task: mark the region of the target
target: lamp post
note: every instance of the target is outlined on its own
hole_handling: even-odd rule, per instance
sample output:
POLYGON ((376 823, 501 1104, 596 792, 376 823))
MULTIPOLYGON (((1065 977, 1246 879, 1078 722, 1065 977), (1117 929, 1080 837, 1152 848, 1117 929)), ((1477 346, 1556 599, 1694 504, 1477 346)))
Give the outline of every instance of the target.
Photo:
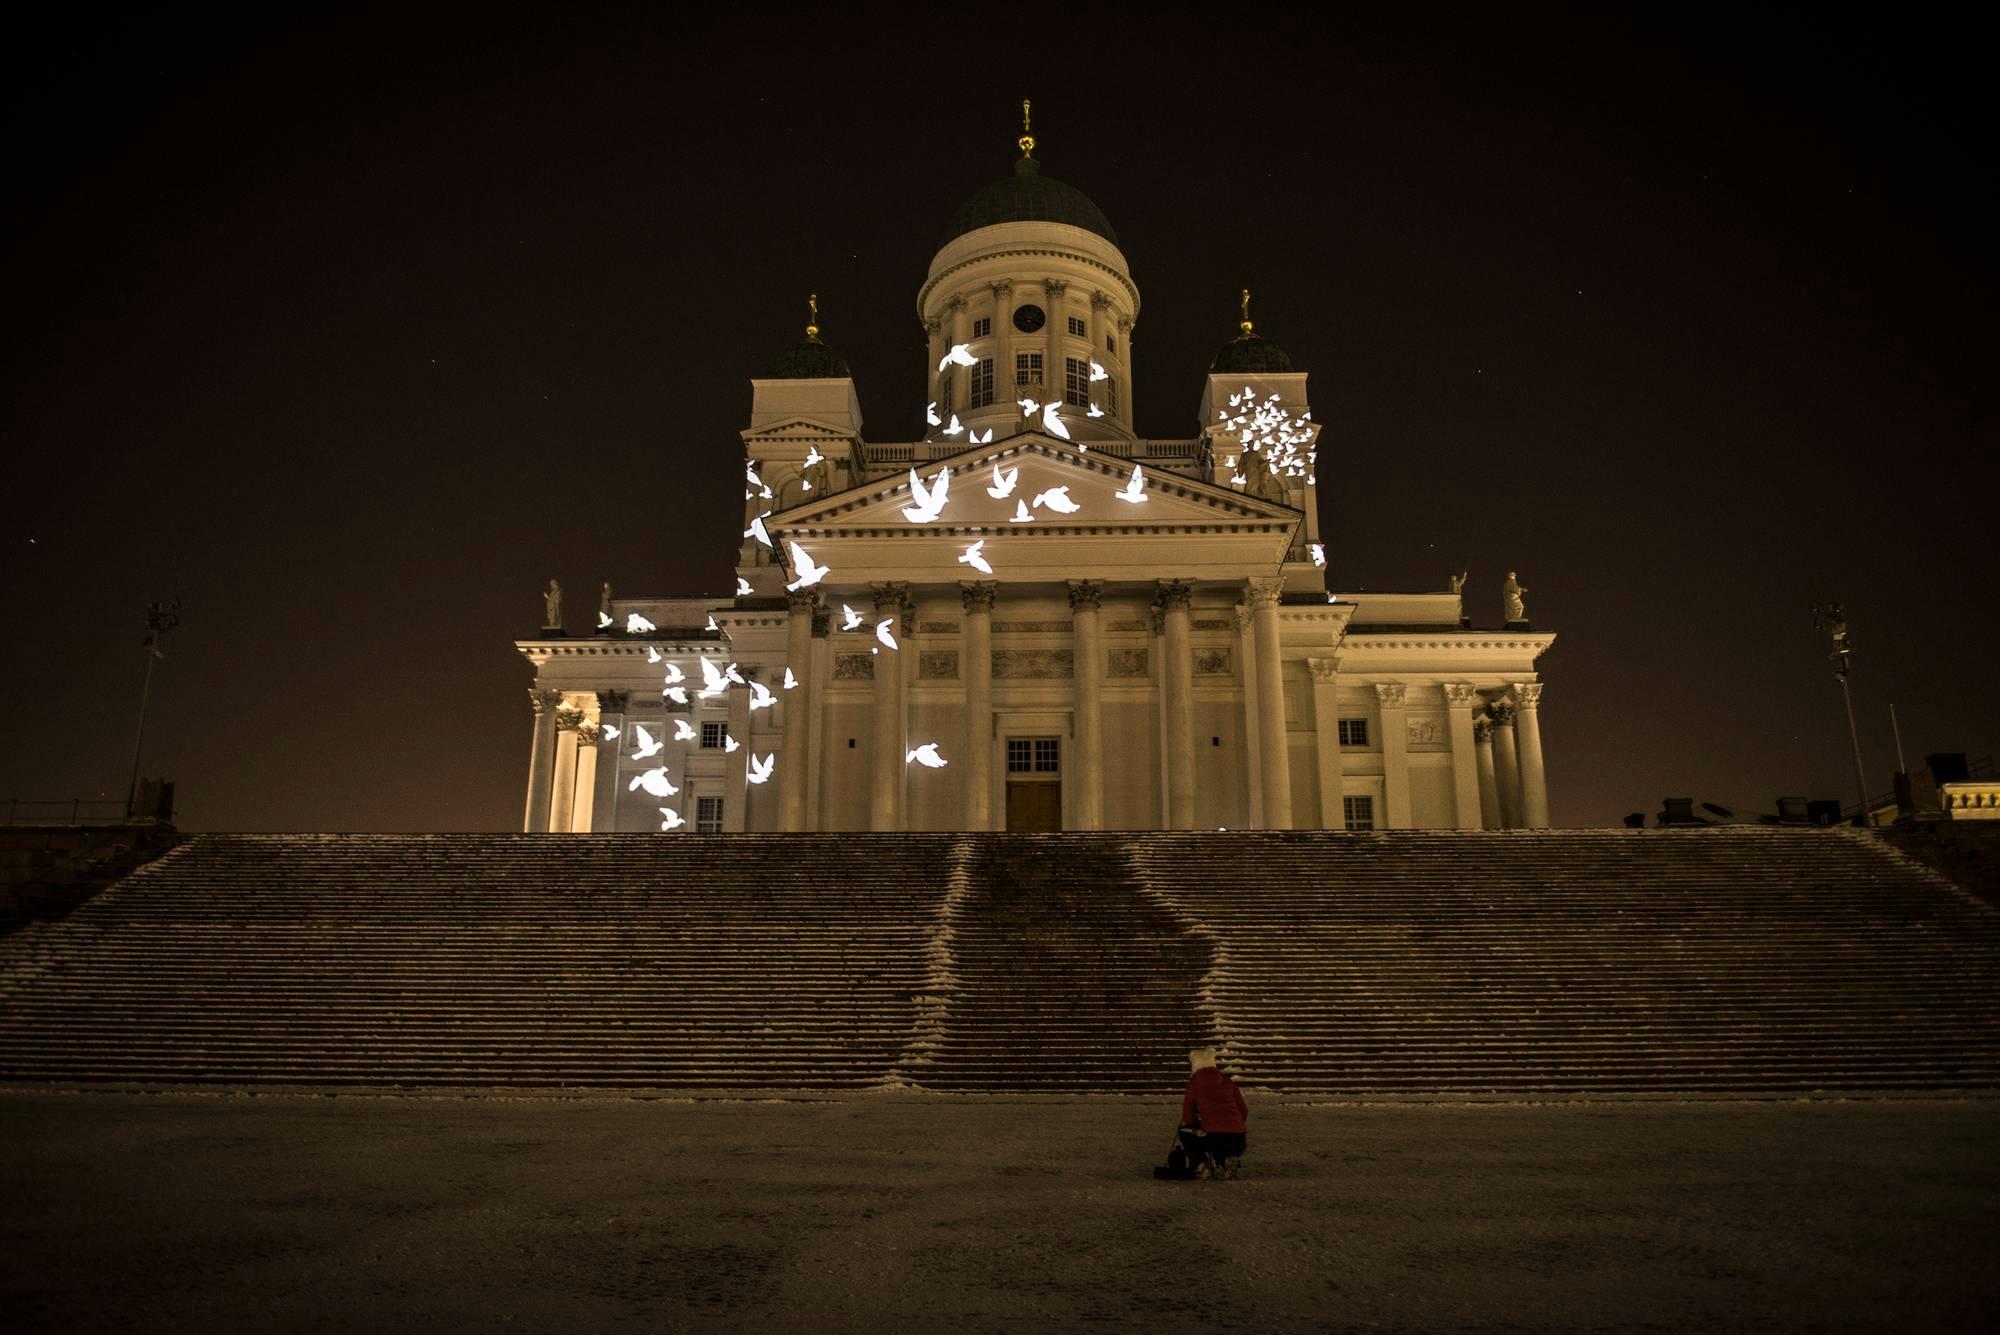
POLYGON ((1870 824, 1869 802, 1865 775, 1851 695, 1850 676, 1850 659, 1853 651, 1843 609, 1838 603, 1813 607, 1816 627, 1829 631, 1833 648, 1829 657, 1836 663, 1836 676, 1842 687, 1853 754, 1859 804, 1856 823, 1862 825, 1870 824))
POLYGON ((149 605, 147 616, 147 634, 142 643, 146 651, 146 669, 143 682, 126 810, 127 821, 133 820, 140 769, 143 740, 154 663, 164 657, 162 642, 179 624, 180 601, 174 600, 169 602, 155 602, 149 605))

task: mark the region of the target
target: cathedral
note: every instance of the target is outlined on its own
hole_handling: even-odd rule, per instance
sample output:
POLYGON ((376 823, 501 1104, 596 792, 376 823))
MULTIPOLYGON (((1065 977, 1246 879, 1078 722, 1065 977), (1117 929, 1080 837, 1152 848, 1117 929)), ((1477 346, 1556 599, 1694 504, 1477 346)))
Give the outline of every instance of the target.
POLYGON ((915 297, 927 339, 928 435, 896 443, 867 440, 850 370, 813 323, 753 386, 744 447, 744 530, 734 596, 602 597, 591 633, 566 634, 553 582, 542 632, 516 645, 535 670, 526 831, 694 831, 1537 828, 1549 823, 1535 663, 1555 636, 1531 628, 1511 573, 1503 627, 1474 629, 1457 586, 1445 594, 1330 591, 1317 509, 1318 437, 1305 373, 1248 318, 1214 356, 1186 438, 1139 437, 1133 339, 1142 299, 1109 219, 1081 191, 1043 175, 1028 133, 1011 174, 972 195, 954 217, 915 297))

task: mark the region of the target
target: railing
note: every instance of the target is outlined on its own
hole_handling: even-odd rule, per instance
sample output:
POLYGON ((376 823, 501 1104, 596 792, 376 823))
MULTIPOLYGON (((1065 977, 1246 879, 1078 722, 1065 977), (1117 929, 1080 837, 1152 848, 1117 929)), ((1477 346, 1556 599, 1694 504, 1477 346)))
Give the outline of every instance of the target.
MULTIPOLYGON (((1899 798, 1894 788, 1871 797, 1867 805, 1872 823, 1888 823, 1879 818, 1886 812, 1889 820, 1893 820, 1899 813, 1899 798)), ((1976 782, 2000 780, 2000 768, 1991 754, 1971 759, 1967 765, 1968 780, 1976 782)), ((1851 822, 1857 818, 1861 809, 1858 804, 1848 803, 1842 807, 1842 820, 1851 822)))
POLYGON ((111 825, 128 823, 128 805, 121 801, 70 799, 66 800, 39 800, 9 799, 7 825, 111 825))

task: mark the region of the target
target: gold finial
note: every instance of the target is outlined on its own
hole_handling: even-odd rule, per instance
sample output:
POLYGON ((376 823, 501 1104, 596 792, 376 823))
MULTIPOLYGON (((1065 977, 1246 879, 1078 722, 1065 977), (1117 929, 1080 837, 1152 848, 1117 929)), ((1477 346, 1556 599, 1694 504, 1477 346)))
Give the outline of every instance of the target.
POLYGON ((1031 103, 1030 99, 1024 99, 1022 104, 1023 108, 1023 133, 1018 142, 1024 157, 1032 157, 1036 142, 1031 130, 1031 103))
POLYGON ((1250 290, 1246 288, 1242 292, 1241 302, 1242 318, 1240 324, 1241 335, 1247 337, 1252 333, 1254 327, 1252 322, 1249 318, 1250 290))
POLYGON ((809 322, 806 328, 807 337, 809 341, 817 341, 819 333, 817 310, 817 300, 816 293, 809 295, 809 322))

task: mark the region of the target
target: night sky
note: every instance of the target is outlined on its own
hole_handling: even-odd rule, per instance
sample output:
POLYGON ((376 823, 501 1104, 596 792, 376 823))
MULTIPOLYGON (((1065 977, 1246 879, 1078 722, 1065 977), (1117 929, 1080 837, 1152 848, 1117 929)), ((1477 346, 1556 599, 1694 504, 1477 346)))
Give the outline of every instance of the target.
POLYGON ((1555 822, 1607 825, 1670 794, 1767 810, 1777 794, 1854 797, 1842 700, 1809 605, 1844 600, 1857 646, 1855 696, 1872 789, 1889 786, 1893 701, 1907 752, 2000 750, 1992 676, 2000 644, 1987 603, 1995 550, 1992 124, 1974 41, 1910 10, 1910 31, 1685 9, 1657 22, 1419 14, 1413 27, 1244 25, 991 8, 959 21, 759 18, 700 27, 667 7, 587 19, 495 7, 357 10, 335 20, 216 8, 124 18, 97 9, 10 31, 8 44, 4 551, 8 704, 0 713, 0 798, 123 798, 131 757, 148 601, 181 598, 184 624, 157 672, 144 768, 176 779, 184 828, 254 830, 518 829, 529 747, 528 667, 510 645, 540 622, 539 588, 558 575, 580 631, 606 578, 622 596, 730 590, 749 380, 800 334, 807 291, 819 292, 826 340, 852 364, 871 440, 919 437, 925 385, 915 291, 958 203, 1009 170, 1020 98, 1033 97, 1045 171, 1091 195, 1113 222, 1142 293, 1133 394, 1142 435, 1190 437, 1203 376, 1250 286, 1257 324, 1310 373, 1332 583, 1343 590, 1436 590, 1467 568, 1474 624, 1497 626, 1503 574, 1518 568, 1536 628, 1556 630, 1542 712, 1555 822))

